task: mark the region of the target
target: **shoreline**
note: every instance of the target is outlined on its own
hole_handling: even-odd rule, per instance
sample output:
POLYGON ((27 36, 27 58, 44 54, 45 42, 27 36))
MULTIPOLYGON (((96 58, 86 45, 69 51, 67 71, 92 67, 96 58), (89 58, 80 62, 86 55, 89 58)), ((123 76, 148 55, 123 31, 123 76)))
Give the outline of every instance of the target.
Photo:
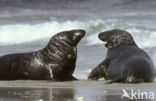
POLYGON ((53 81, 37 80, 15 80, 13 81, 0 81, 0 88, 5 87, 15 87, 32 88, 63 88, 61 87, 66 88, 72 88, 79 87, 84 88, 82 87, 86 88, 85 87, 100 88, 100 87, 104 89, 122 89, 124 87, 128 89, 131 89, 133 87, 137 88, 141 88, 141 90, 143 86, 145 86, 144 89, 147 88, 151 88, 155 87, 156 89, 156 81, 155 81, 151 83, 146 83, 130 84, 120 83, 104 84, 107 82, 102 80, 100 81, 93 81, 85 80, 75 81, 57 82, 53 81), (97 86, 98 84, 98 87, 97 86))
MULTIPOLYGON (((131 84, 122 84, 118 83, 108 84, 103 84, 106 82, 102 81, 89 81, 81 80, 83 81, 63 82, 59 82, 41 81, 21 80, 18 80, 14 81, 0 81, 0 101, 47 101, 131 101, 133 100, 126 98, 122 99, 123 94, 124 94, 123 90, 125 90, 129 96, 132 92, 133 90, 134 94, 138 93, 141 94, 142 92, 146 92, 148 94, 152 93, 154 94, 153 97, 156 97, 156 82, 152 83, 131 84)), ((144 99, 141 99, 141 101, 155 101, 156 99, 156 98, 152 99, 152 100, 148 98, 148 100, 143 96, 144 99)), ((138 98, 138 95, 135 95, 137 98, 138 98)), ((137 99, 135 100, 132 101, 137 101, 137 99)))

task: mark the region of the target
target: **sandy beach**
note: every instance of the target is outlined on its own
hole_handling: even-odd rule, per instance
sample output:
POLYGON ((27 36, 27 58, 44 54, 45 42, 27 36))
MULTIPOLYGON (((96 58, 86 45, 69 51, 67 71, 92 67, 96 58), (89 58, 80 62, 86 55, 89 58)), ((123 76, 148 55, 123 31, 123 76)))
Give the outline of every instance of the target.
POLYGON ((60 82, 40 81, 24 81, 18 80, 20 81, 1 81, 0 84, 0 101, 156 101, 156 98, 152 99, 145 99, 146 97, 143 99, 137 100, 139 99, 134 99, 122 98, 123 93, 123 89, 127 91, 129 95, 131 94, 131 90, 132 90, 137 93, 146 92, 147 92, 147 94, 153 93, 155 98, 156 94, 156 82, 152 83, 132 84, 121 84, 117 83, 111 84, 103 84, 106 82, 102 81, 82 81, 64 82, 60 82))

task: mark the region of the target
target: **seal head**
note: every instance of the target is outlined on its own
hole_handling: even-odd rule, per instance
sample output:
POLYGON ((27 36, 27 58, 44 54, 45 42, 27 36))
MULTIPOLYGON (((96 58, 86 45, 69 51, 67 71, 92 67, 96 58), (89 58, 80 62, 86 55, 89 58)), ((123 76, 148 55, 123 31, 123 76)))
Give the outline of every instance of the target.
POLYGON ((133 38, 129 32, 123 30, 117 29, 112 29, 114 30, 110 30, 108 31, 102 32, 98 35, 99 39, 106 42, 105 46, 108 48, 111 48, 117 46, 121 44, 134 45, 136 45, 134 40, 133 39, 133 38))
POLYGON ((57 34, 50 39, 52 40, 50 40, 48 45, 49 45, 54 41, 59 41, 57 40, 61 41, 60 40, 65 42, 71 45, 72 46, 76 46, 78 43, 82 38, 83 37, 85 36, 85 31, 83 30, 71 30, 69 31, 64 31, 57 34))

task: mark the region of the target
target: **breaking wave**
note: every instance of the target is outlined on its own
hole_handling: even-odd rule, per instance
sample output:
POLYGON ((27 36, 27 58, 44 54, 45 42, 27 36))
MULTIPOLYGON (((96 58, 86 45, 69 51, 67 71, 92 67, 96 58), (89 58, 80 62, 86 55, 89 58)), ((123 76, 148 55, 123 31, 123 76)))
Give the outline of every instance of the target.
POLYGON ((85 29, 87 33, 85 40, 88 46, 89 45, 98 45, 103 43, 98 39, 98 33, 104 31, 109 30, 114 28, 118 28, 123 29, 131 33, 134 38, 134 39, 139 46, 144 48, 145 47, 154 47, 156 46, 155 42, 156 36, 156 29, 149 28, 145 26, 133 24, 128 22, 113 20, 106 20, 108 21, 101 20, 97 20, 95 21, 92 20, 88 21, 72 21, 60 22, 54 21, 37 24, 23 24, 5 25, 1 25, 0 28, 0 45, 7 45, 25 43, 43 39, 50 38, 55 34, 62 31, 66 30, 79 29, 85 29))

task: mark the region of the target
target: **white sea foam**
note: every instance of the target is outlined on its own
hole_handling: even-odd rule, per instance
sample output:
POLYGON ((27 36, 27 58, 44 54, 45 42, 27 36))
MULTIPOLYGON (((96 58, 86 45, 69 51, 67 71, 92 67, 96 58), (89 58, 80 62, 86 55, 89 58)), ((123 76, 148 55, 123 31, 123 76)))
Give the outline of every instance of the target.
POLYGON ((86 38, 86 39, 88 42, 87 46, 88 44, 89 46, 92 45, 96 45, 104 43, 98 39, 98 33, 95 34, 91 35, 86 38))
POLYGON ((103 31, 110 30, 116 28, 122 29, 127 31, 132 34, 133 37, 138 46, 142 47, 140 48, 152 47, 156 47, 155 41, 156 39, 156 29, 151 29, 144 26, 134 25, 136 24, 131 24, 123 22, 113 21, 109 21, 105 22, 101 22, 104 24, 102 25, 103 27, 93 34, 89 35, 86 39, 88 42, 87 46, 88 45, 94 45, 103 44, 103 42, 101 42, 98 38, 98 33, 103 31))
POLYGON ((100 20, 96 20, 98 21, 90 21, 86 22, 78 21, 73 21, 59 22, 55 21, 47 22, 40 24, 33 24, 35 25, 27 24, 23 24, 5 25, 1 25, 0 28, 0 45, 4 45, 17 44, 29 42, 46 38, 50 38, 51 37, 55 34, 62 31, 76 29, 84 29, 88 30, 91 29, 91 30, 93 29, 89 27, 95 27, 95 30, 98 25, 100 20))
POLYGON ((78 78, 81 79, 85 79, 83 80, 87 79, 87 78, 89 74, 92 70, 93 69, 84 69, 86 70, 77 71, 79 72, 74 72, 74 74, 73 75, 78 78))
POLYGON ((105 21, 101 20, 97 20, 95 21, 91 20, 89 21, 73 21, 59 22, 55 21, 42 23, 43 24, 36 24, 32 25, 28 24, 24 24, 6 25, 1 25, 0 28, 0 45, 4 45, 17 44, 29 42, 42 39, 49 38, 53 36, 55 34, 61 31, 75 29, 84 29, 88 32, 87 33, 85 40, 87 41, 87 45, 94 45, 103 44, 103 42, 98 39, 98 33, 104 31, 109 30, 114 28, 118 28, 126 30, 131 33, 135 40, 138 45, 143 48, 148 47, 154 47, 156 46, 155 42, 156 36, 156 29, 151 29, 141 25, 138 25, 122 21, 112 20, 107 20, 105 21))
POLYGON ((70 22, 72 21, 66 21, 68 22, 61 23, 54 21, 53 22, 49 22, 41 24, 29 25, 31 24, 23 24, 7 25, 1 25, 0 28, 0 45, 17 44, 27 42, 29 42, 50 37, 51 37, 55 34, 61 31, 75 29, 85 28, 86 27, 85 23, 80 22, 76 21, 70 22))

